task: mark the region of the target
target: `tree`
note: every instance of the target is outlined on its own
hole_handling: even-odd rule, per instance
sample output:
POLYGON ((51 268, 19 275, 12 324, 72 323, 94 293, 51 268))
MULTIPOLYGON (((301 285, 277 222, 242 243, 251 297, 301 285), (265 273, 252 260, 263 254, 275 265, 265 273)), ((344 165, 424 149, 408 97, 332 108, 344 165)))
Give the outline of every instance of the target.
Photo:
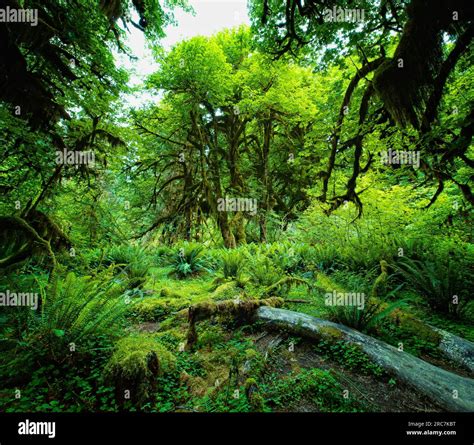
POLYGON ((451 2, 419 0, 403 1, 388 0, 359 2, 358 6, 366 18, 355 23, 351 20, 328 20, 327 11, 345 11, 355 7, 352 2, 341 0, 335 3, 318 0, 303 2, 297 0, 253 0, 250 7, 254 30, 260 37, 260 44, 278 57, 300 51, 318 58, 323 64, 336 55, 337 62, 349 55, 357 58, 357 71, 348 85, 332 136, 332 147, 326 170, 320 172, 322 183, 321 201, 330 203, 329 212, 351 200, 362 212, 362 203, 356 190, 358 177, 366 168, 359 164, 364 151, 364 132, 362 128, 366 120, 380 123, 384 122, 404 128, 411 125, 416 131, 417 142, 413 146, 422 152, 424 177, 419 180, 437 181, 438 187, 433 197, 433 203, 444 188, 445 181, 451 181, 457 185, 466 200, 472 204, 474 200, 469 184, 458 180, 455 168, 447 168, 446 160, 451 166, 459 163, 472 167, 472 160, 466 155, 473 133, 472 102, 468 104, 468 110, 458 121, 459 129, 442 127, 446 137, 439 137, 440 123, 437 119, 448 79, 455 69, 470 52, 474 29, 472 24, 473 12, 471 2, 460 0, 451 2), (344 119, 344 111, 350 106, 353 93, 363 80, 365 84, 359 107, 359 125, 350 141, 354 150, 352 171, 344 193, 328 197, 329 180, 333 176, 337 154, 348 147, 341 147, 340 134, 344 119), (378 107, 371 106, 375 99, 378 107))

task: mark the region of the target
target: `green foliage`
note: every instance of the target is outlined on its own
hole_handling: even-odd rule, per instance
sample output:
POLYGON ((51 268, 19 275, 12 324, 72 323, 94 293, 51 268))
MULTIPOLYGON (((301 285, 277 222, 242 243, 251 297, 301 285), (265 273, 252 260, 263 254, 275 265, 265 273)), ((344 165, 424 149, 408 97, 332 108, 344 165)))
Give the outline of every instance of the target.
MULTIPOLYGON (((402 299, 398 299, 390 303, 386 302, 391 292, 381 295, 377 298, 371 296, 371 292, 373 285, 369 282, 370 277, 355 274, 346 272, 337 272, 332 275, 330 279, 321 274, 318 276, 319 284, 328 293, 344 294, 348 293, 352 294, 352 301, 348 302, 354 304, 345 304, 337 305, 337 301, 333 301, 333 296, 327 303, 325 300, 325 311, 331 320, 364 332, 372 332, 392 313, 397 309, 406 306, 406 302, 402 299)), ((321 296, 326 300, 326 294, 321 296)))
POLYGON ((153 263, 159 266, 163 266, 169 263, 173 255, 173 249, 169 247, 165 246, 159 246, 153 253, 153 263))
POLYGON ((382 326, 380 330, 380 335, 383 340, 392 345, 398 348, 402 342, 403 350, 421 358, 427 355, 438 360, 442 355, 439 350, 440 336, 422 322, 416 321, 408 322, 401 317, 401 322, 397 324, 387 323, 382 326))
MULTIPOLYGON (((41 304, 37 312, 25 307, 0 307, 0 379, 6 388, 0 392, 0 412, 35 412, 143 410, 149 412, 199 411, 247 412, 279 410, 355 411, 360 407, 343 399, 338 375, 317 369, 299 371, 298 362, 291 361, 292 373, 267 351, 260 323, 245 326, 228 314, 198 323, 197 353, 180 352, 189 330, 185 308, 200 303, 205 310, 217 302, 282 296, 293 310, 333 320, 378 337, 421 357, 440 358, 439 337, 428 323, 473 340, 472 160, 473 71, 467 46, 446 78, 433 122, 398 128, 393 122, 407 114, 407 103, 418 115, 432 87, 439 57, 428 60, 429 75, 422 80, 417 103, 397 95, 407 91, 396 76, 384 86, 384 75, 407 47, 415 57, 427 48, 399 44, 401 37, 422 36, 424 27, 412 21, 422 2, 361 0, 367 19, 359 24, 325 21, 325 2, 251 0, 248 7, 253 27, 241 26, 209 36, 191 37, 165 52, 159 42, 176 6, 188 10, 185 0, 83 1, 68 9, 65 1, 34 2, 44 20, 37 29, 0 23, 0 33, 11 50, 7 62, 0 65, 0 78, 7 80, 0 90, 0 290, 38 292, 41 304), (158 63, 158 70, 132 92, 140 102, 156 92, 160 98, 133 108, 128 102, 130 70, 116 67, 112 47, 123 49, 126 27, 135 13, 158 63), (379 153, 393 147, 421 152, 421 167, 382 165, 379 153), (324 292, 365 293, 364 306, 325 306, 324 292), (60 165, 56 159, 58 147, 77 152, 92 151, 95 165, 60 165), (256 199, 256 209, 220 209, 221 198, 256 199), (280 41, 288 49, 302 50, 294 57, 273 57, 280 41), (309 44, 296 49, 295 32, 309 44), (13 397, 16 387, 22 389, 22 399, 13 397), (20 215, 29 224, 14 226, 20 215), (380 276, 381 260, 390 267, 380 276), (217 374, 226 384, 213 386, 217 374), (411 36, 396 30, 419 30, 411 36), (123 397, 126 389, 132 392, 130 401, 123 397), (367 63, 381 69, 367 72, 367 63), (129 334, 149 330, 154 335, 129 334)), ((381 385, 381 370, 355 346, 343 343, 339 331, 327 327, 315 349, 349 372, 361 372, 381 385)), ((466 14, 460 14, 460 27, 439 30, 434 54, 443 58, 458 45, 466 14)), ((405 57, 405 76, 416 66, 405 57)), ((348 0, 338 0, 335 6, 352 7, 348 0)), ((408 75, 405 83, 419 80, 408 75)))
POLYGON ((369 375, 373 375, 380 378, 384 373, 382 368, 372 361, 362 350, 360 346, 353 344, 351 344, 343 340, 331 341, 325 340, 321 340, 314 347, 316 352, 339 363, 346 369, 369 375))
POLYGON ((127 280, 128 278, 127 287, 131 289, 141 288, 145 282, 147 278, 149 267, 146 262, 141 263, 137 262, 132 262, 127 266, 126 270, 127 280))
POLYGON ((360 309, 356 306, 332 306, 328 307, 330 319, 334 321, 353 328, 363 332, 371 332, 387 318, 392 312, 401 307, 405 306, 405 301, 398 301, 390 303, 376 302, 370 300, 365 302, 364 308, 360 309))
POLYGON ((315 368, 308 370, 303 370, 299 372, 294 372, 286 377, 276 381, 269 386, 265 395, 266 403, 274 405, 280 410, 290 410, 295 408, 300 404, 305 404, 311 406, 312 410, 316 409, 320 412, 336 412, 353 411, 354 409, 349 401, 343 397, 343 389, 335 378, 327 371, 315 368))
POLYGON ((400 258, 396 265, 397 270, 401 277, 405 281, 417 292, 422 295, 427 303, 433 310, 457 317, 461 317, 472 300, 472 289, 474 285, 471 269, 473 255, 470 259, 467 252, 463 252, 467 257, 454 256, 455 251, 447 251, 438 250, 435 255, 419 260, 406 257, 400 258))
POLYGON ((101 279, 93 279, 89 277, 76 277, 73 273, 69 273, 66 277, 48 286, 41 295, 42 301, 41 313, 34 320, 29 328, 28 337, 28 349, 37 356, 58 362, 62 362, 75 356, 70 347, 72 343, 79 353, 83 351, 88 339, 103 335, 112 337, 116 336, 123 323, 123 317, 127 308, 124 299, 120 297, 120 288, 113 284, 105 276, 101 279))
POLYGON ((270 259, 262 254, 256 254, 258 255, 248 256, 248 271, 250 278, 252 284, 258 287, 268 287, 278 282, 282 276, 282 271, 277 268, 270 259))
POLYGON ((241 251, 227 251, 229 252, 224 252, 221 258, 222 264, 222 271, 224 278, 228 279, 237 280, 241 279, 244 267, 245 267, 246 259, 244 255, 241 251))
POLYGON ((147 263, 147 254, 144 248, 140 246, 128 245, 119 245, 117 246, 113 246, 108 252, 106 257, 109 263, 119 265, 126 266, 133 263, 138 264, 147 263))
POLYGON ((253 411, 248 399, 245 395, 245 387, 242 385, 231 389, 230 387, 225 389, 203 397, 198 404, 203 412, 217 413, 230 412, 236 413, 243 412, 251 412, 253 411))

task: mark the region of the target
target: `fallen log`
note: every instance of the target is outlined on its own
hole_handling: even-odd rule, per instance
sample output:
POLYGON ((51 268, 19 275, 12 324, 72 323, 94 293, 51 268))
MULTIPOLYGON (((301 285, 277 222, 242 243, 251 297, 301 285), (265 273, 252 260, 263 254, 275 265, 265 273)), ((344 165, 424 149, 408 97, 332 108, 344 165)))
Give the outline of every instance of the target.
POLYGON ((474 380, 460 376, 437 367, 379 340, 342 325, 297 312, 263 306, 255 310, 255 320, 262 322, 269 328, 283 329, 293 334, 315 339, 319 339, 327 336, 339 336, 349 342, 359 345, 370 358, 389 373, 421 392, 434 402, 448 411, 459 412, 457 411, 470 412, 474 411, 474 380))
POLYGON ((262 306, 273 307, 283 305, 284 300, 276 297, 270 297, 270 298, 258 300, 259 299, 243 300, 238 299, 230 300, 225 300, 214 302, 210 301, 196 304, 189 307, 188 312, 188 320, 189 324, 187 336, 186 350, 192 350, 197 341, 196 322, 210 318, 216 315, 227 315, 241 321, 250 320, 253 316, 256 309, 262 306))
POLYGON ((474 372, 474 343, 441 329, 431 326, 430 327, 440 335, 440 341, 438 347, 443 354, 457 364, 473 372, 474 372))

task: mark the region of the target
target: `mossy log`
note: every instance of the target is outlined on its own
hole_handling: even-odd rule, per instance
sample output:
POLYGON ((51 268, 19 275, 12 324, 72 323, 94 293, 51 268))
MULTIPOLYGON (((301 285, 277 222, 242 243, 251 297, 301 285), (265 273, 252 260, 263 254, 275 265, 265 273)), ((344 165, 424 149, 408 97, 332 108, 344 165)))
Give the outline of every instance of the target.
POLYGON ((445 410, 453 412, 474 412, 474 379, 463 377, 430 364, 406 352, 400 350, 384 342, 361 333, 343 325, 320 319, 304 314, 291 311, 263 306, 257 309, 255 313, 255 320, 263 322, 270 328, 283 329, 293 334, 315 339, 319 339, 324 336, 324 331, 329 328, 340 333, 346 341, 359 345, 372 360, 388 372, 426 396, 445 410))
MULTIPOLYGON (((469 371, 474 372, 474 344, 471 342, 448 332, 434 327, 406 312, 401 309, 397 309, 388 315, 396 324, 411 332, 417 337, 435 344, 443 356, 469 371)), ((385 285, 388 275, 388 263, 382 259, 380 262, 381 269, 381 273, 376 279, 370 294, 370 299, 376 299, 381 286, 385 285)), ((320 273, 317 282, 315 286, 325 292, 331 289, 335 289, 339 292, 346 292, 329 278, 320 273)))
POLYGON ((240 321, 251 320, 256 310, 261 306, 278 307, 284 305, 284 299, 275 297, 265 299, 239 300, 240 299, 218 301, 216 302, 210 301, 196 304, 189 307, 188 312, 189 329, 188 329, 186 349, 192 349, 197 341, 196 322, 210 318, 216 315, 227 315, 240 321))

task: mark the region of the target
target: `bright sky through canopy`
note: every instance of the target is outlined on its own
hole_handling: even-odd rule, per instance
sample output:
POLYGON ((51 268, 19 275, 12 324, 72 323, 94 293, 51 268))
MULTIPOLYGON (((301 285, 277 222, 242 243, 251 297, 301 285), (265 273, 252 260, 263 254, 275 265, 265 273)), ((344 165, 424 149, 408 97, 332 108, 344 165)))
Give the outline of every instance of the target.
MULTIPOLYGON (((188 0, 194 10, 194 14, 185 12, 177 8, 174 13, 177 24, 168 26, 165 30, 166 36, 161 42, 166 51, 170 50, 172 46, 181 41, 199 35, 210 36, 223 29, 236 27, 242 24, 250 25, 247 9, 247 0, 188 0)), ((128 35, 127 44, 134 56, 138 58, 135 62, 122 54, 116 55, 119 65, 132 72, 130 84, 136 86, 142 83, 146 77, 158 69, 158 65, 153 59, 142 32, 131 26, 128 35)), ((153 97, 148 94, 126 95, 125 100, 131 106, 139 106, 153 97)))

